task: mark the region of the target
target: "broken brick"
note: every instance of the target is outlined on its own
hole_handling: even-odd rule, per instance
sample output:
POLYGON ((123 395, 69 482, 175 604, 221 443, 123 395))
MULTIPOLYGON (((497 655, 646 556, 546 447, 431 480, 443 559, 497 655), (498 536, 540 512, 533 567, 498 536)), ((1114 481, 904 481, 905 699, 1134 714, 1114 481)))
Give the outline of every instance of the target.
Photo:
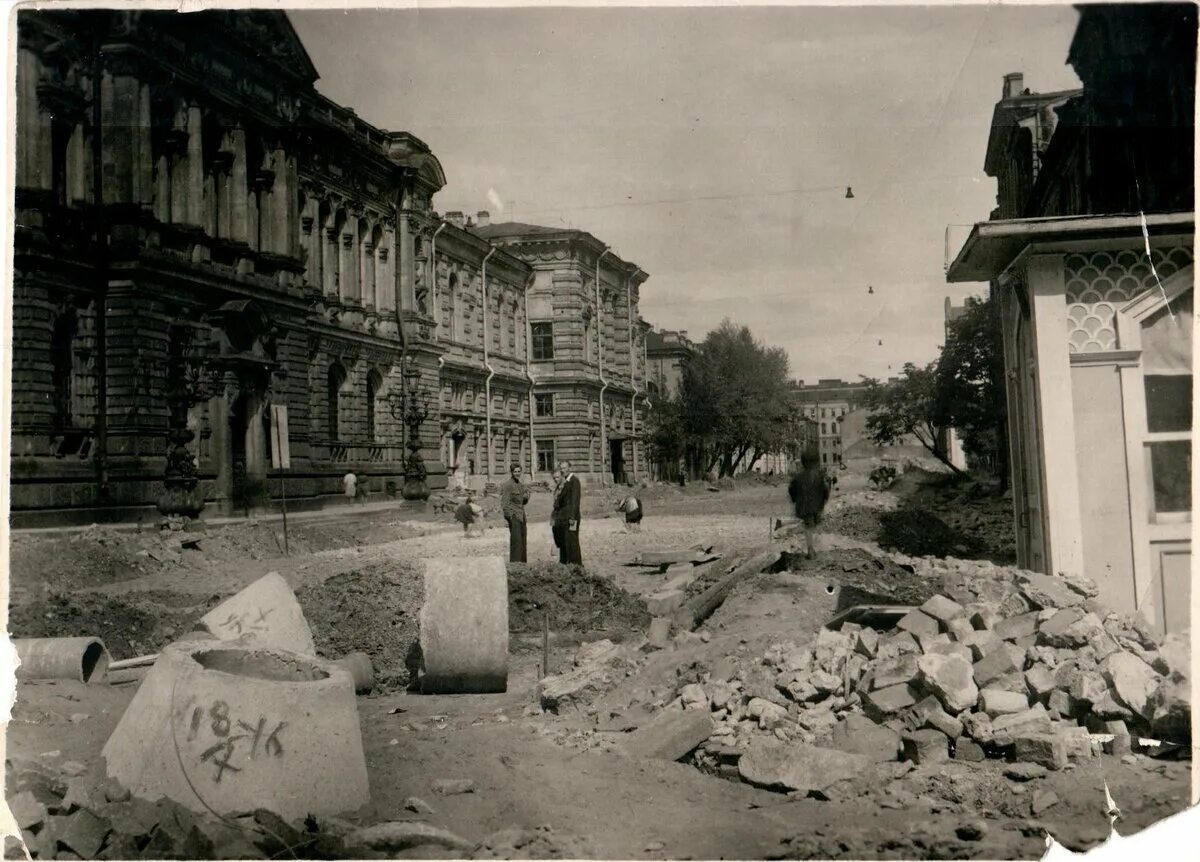
POLYGON ((940 623, 945 629, 951 621, 961 617, 965 617, 966 612, 962 605, 942 595, 935 595, 920 606, 919 610, 940 623))
POLYGON ((918 657, 914 654, 905 654, 893 659, 878 663, 875 667, 874 677, 871 686, 873 690, 882 689, 912 681, 918 675, 918 657))
POLYGON ((866 715, 877 723, 882 723, 899 712, 915 704, 917 700, 915 687, 910 684, 899 684, 873 691, 863 697, 863 709, 866 715))
POLYGON ((1031 698, 1036 701, 1045 701, 1056 687, 1053 675, 1044 665, 1035 665, 1024 673, 1024 679, 1031 698))
POLYGON ((1019 761, 1039 764, 1050 770, 1060 770, 1067 765, 1067 747, 1062 737, 1056 733, 1045 733, 1021 734, 1014 736, 1014 757, 1019 761))
POLYGON ((941 762, 949 760, 949 741, 946 735, 935 729, 922 729, 906 734, 902 737, 902 746, 904 758, 918 765, 941 762))
POLYGON ((977 685, 982 689, 999 677, 1018 669, 1007 649, 996 649, 986 655, 974 664, 972 668, 974 678, 977 685))
POLYGON ((64 828, 58 835, 59 842, 85 859, 94 858, 103 845, 106 838, 111 831, 109 823, 86 809, 80 809, 68 818, 64 828))
POLYGON ((998 716, 1002 715, 1019 713, 1028 709, 1029 705, 1026 694, 1012 692, 1001 689, 989 688, 980 692, 979 699, 979 709, 994 719, 998 716))
POLYGON ((961 738, 956 741, 953 759, 966 762, 982 762, 986 756, 983 748, 978 743, 961 738))
POLYGON ((1038 622, 1036 612, 1029 612, 1006 618, 996 623, 993 630, 1002 640, 1015 641, 1019 638, 1036 635, 1038 622))
POLYGON ((921 633, 931 635, 937 634, 940 630, 938 621, 918 609, 914 609, 899 620, 896 624, 896 628, 914 634, 921 633))
POLYGON ((938 697, 949 713, 958 713, 975 706, 979 695, 979 691, 974 681, 970 664, 959 656, 946 656, 935 654, 922 656, 918 662, 921 684, 938 697))
POLYGON ((947 625, 947 632, 951 639, 960 643, 971 636, 975 632, 975 628, 967 618, 963 617, 959 617, 950 621, 947 625))

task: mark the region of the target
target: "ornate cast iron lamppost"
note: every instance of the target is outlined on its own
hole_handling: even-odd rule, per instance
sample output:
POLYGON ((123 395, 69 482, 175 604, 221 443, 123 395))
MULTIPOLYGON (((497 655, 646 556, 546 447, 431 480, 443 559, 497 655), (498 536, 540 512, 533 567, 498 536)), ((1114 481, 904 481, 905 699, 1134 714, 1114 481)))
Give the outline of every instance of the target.
POLYGON ((181 325, 172 328, 172 343, 167 363, 167 401, 169 413, 167 462, 163 478, 163 488, 156 505, 163 515, 197 517, 206 504, 199 485, 195 458, 187 446, 196 436, 187 426, 189 410, 193 407, 209 399, 219 387, 221 371, 209 362, 203 347, 195 342, 196 332, 191 326, 181 325))
POLYGON ((393 419, 404 423, 407 429, 406 444, 409 453, 404 462, 404 484, 401 495, 407 500, 427 500, 430 492, 426 484, 427 472, 420 454, 420 430, 429 413, 429 394, 420 389, 420 372, 415 363, 410 360, 403 369, 402 375, 405 385, 401 393, 390 392, 388 396, 388 406, 393 419))

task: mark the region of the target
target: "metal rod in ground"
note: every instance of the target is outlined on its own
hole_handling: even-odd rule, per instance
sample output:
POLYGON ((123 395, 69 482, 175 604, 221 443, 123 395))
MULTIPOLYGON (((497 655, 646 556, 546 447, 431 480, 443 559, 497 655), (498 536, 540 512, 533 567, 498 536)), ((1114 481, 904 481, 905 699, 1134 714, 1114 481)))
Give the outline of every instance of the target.
POLYGON ((542 677, 549 676, 548 664, 549 665, 549 613, 544 611, 543 616, 542 663, 542 677))

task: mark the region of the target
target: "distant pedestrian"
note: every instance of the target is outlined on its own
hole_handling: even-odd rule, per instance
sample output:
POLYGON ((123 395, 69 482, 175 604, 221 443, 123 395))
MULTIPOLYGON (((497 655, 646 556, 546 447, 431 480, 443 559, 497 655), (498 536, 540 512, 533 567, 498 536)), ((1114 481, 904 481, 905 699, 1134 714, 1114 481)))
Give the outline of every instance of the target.
POLYGON ((455 510, 455 519, 463 525, 464 533, 464 538, 469 538, 471 535, 475 526, 479 521, 483 513, 482 508, 475 503, 472 494, 468 493, 466 500, 455 510))
POLYGON ((563 473, 562 488, 555 501, 555 507, 552 513, 552 523, 560 527, 563 542, 560 546, 560 563, 582 566, 582 556, 579 540, 581 497, 581 482, 573 473, 569 462, 564 461, 559 464, 559 469, 563 473))
POLYGON ((796 514, 803 524, 807 547, 807 555, 810 560, 815 556, 814 534, 829 496, 830 488, 824 472, 820 466, 816 453, 807 451, 802 455, 802 469, 794 476, 789 484, 789 496, 794 505, 796 514))
POLYGON ((342 480, 344 488, 344 493, 347 498, 354 500, 357 496, 357 490, 358 480, 356 474, 352 472, 349 472, 344 475, 342 480))
POLYGON ((643 504, 636 495, 629 494, 620 501, 617 507, 617 511, 623 512, 625 516, 625 532, 640 532, 644 511, 643 504))
POLYGON ((510 479, 501 486, 500 494, 502 511, 508 526, 510 537, 510 562, 527 563, 527 526, 525 508, 531 493, 528 485, 521 482, 521 465, 514 462, 510 467, 510 479))

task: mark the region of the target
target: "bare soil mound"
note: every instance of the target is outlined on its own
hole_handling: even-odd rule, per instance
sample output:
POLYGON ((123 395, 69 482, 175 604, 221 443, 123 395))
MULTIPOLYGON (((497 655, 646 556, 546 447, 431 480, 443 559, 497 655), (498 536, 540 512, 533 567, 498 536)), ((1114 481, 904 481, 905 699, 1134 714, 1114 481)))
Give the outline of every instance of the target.
POLYGON ((330 659, 337 659, 351 652, 360 651, 370 656, 374 668, 377 688, 386 690, 406 687, 412 678, 418 661, 419 613, 423 598, 423 577, 416 567, 398 563, 387 563, 346 572, 300 589, 297 596, 312 631, 318 655, 330 659))
POLYGON ((985 547, 977 538, 954 529, 940 518, 928 511, 908 509, 880 513, 879 545, 886 549, 892 549, 911 556, 923 556, 971 558, 979 558, 985 556, 985 547))
POLYGON ((94 636, 103 640, 113 658, 118 660, 152 653, 192 631, 202 615, 219 603, 221 597, 157 591, 152 593, 128 593, 118 598, 89 594, 70 595, 54 593, 11 608, 9 627, 14 637, 26 638, 94 636))
POLYGON ((815 560, 808 561, 802 552, 785 553, 771 571, 790 571, 827 580, 829 586, 838 590, 837 610, 860 604, 920 605, 939 592, 941 586, 939 576, 920 574, 887 558, 878 557, 860 549, 836 549, 821 552, 815 560))
POLYGON ((530 564, 510 564, 508 569, 509 581, 509 628, 514 633, 541 631, 544 614, 549 613, 551 627, 556 631, 619 631, 642 630, 649 626, 650 616, 643 602, 606 579, 572 567, 550 562, 537 562, 530 564))

